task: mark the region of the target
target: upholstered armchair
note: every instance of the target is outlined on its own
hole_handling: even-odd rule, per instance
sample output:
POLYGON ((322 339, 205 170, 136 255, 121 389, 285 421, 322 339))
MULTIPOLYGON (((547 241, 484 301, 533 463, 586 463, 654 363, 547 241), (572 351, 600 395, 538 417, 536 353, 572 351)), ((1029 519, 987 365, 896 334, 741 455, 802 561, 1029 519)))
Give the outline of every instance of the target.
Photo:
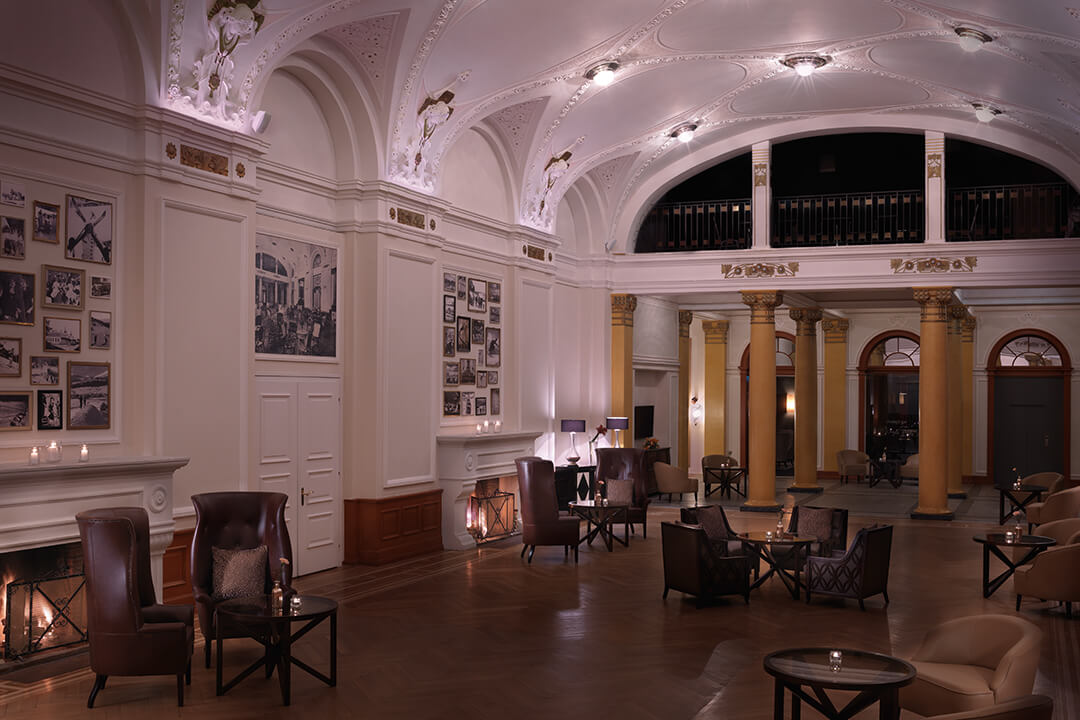
POLYGON ((1035 556, 1030 564, 1017 568, 1013 576, 1017 611, 1019 611, 1023 596, 1035 597, 1043 600, 1065 602, 1066 618, 1072 618, 1072 602, 1076 601, 1080 602, 1080 543, 1075 543, 1051 547, 1035 556))
POLYGON ((1038 525, 1061 519, 1080 517, 1080 486, 1050 494, 1043 502, 1030 503, 1026 509, 1026 515, 1029 525, 1038 525))
POLYGON ((808 556, 806 566, 807 603, 810 603, 812 593, 858 599, 860 610, 865 610, 864 598, 881 593, 887 606, 889 602, 887 590, 891 550, 892 526, 885 526, 860 529, 845 554, 828 557, 808 556))
POLYGON ((184 683, 190 684, 190 663, 193 647, 193 614, 191 606, 167 606, 157 604, 150 572, 148 519, 143 508, 119 508, 87 511, 76 515, 83 548, 87 595, 88 635, 90 646, 90 664, 96 678, 87 701, 87 707, 92 708, 98 692, 103 689, 109 676, 175 675, 178 705, 183 706, 184 683))
POLYGON ((750 574, 750 559, 744 555, 721 555, 713 548, 701 527, 663 521, 661 525, 664 572, 664 599, 671 589, 696 596, 699 608, 704 602, 717 597, 730 594, 740 594, 745 602, 749 604, 750 574))
POLYGON ((629 479, 633 481, 632 501, 629 509, 628 520, 632 530, 634 524, 641 524, 643 537, 647 538, 647 512, 650 501, 646 493, 644 461, 642 450, 633 448, 601 448, 596 450, 597 456, 597 480, 606 482, 612 479, 629 479))
POLYGON ((521 501, 523 557, 527 549, 530 564, 537 545, 563 545, 565 557, 573 547, 575 563, 578 561, 578 546, 580 539, 580 521, 576 518, 570 518, 560 515, 554 479, 554 467, 552 462, 538 457, 522 457, 515 460, 521 501))
POLYGON ((1032 485, 1045 488, 1044 497, 1051 495, 1064 489, 1064 477, 1061 473, 1055 472, 1038 472, 1022 478, 1021 483, 1024 485, 1032 485))
POLYGON ((1015 616, 989 614, 958 618, 942 623, 929 631, 911 661, 917 672, 915 680, 899 692, 901 708, 926 716, 977 710, 1031 695, 1039 659, 1042 633, 1034 624, 1015 616))
POLYGON ((917 480, 919 476, 919 453, 908 456, 899 469, 899 474, 901 478, 913 479, 917 480))
POLYGON ((743 554, 748 555, 743 541, 738 537, 738 533, 731 527, 723 507, 719 505, 706 505, 680 509, 680 520, 683 524, 701 526, 705 531, 710 543, 720 554, 733 555, 743 554))
POLYGON ((1080 517, 1052 521, 1039 525, 1038 532, 1039 535, 1052 538, 1057 542, 1057 546, 1062 546, 1080 542, 1080 517))
POLYGON ((848 510, 841 508, 828 508, 806 505, 795 505, 792 509, 788 525, 788 532, 795 534, 816 536, 818 540, 811 544, 809 551, 811 555, 828 557, 837 552, 843 552, 847 544, 848 526, 848 510))
POLYGON ((974 710, 932 716, 929 720, 1053 720, 1053 699, 1044 695, 1029 695, 1020 698, 974 710))
MULTIPOLYGON (((196 516, 196 525, 191 546, 191 581, 200 624, 205 640, 205 665, 210 668, 212 640, 216 637, 215 606, 226 598, 214 584, 214 549, 229 551, 256 549, 265 545, 267 560, 261 583, 256 592, 269 593, 274 580, 280 581, 286 593, 291 593, 291 575, 278 559, 286 558, 291 568, 292 557, 291 542, 285 520, 286 495, 282 493, 262 492, 215 492, 192 495, 196 516)), ((239 628, 235 634, 229 633, 224 637, 244 637, 239 628)))
POLYGON ((862 451, 851 449, 845 449, 837 452, 836 456, 839 475, 842 483, 846 482, 851 477, 855 477, 857 482, 870 476, 870 457, 862 451))
POLYGON ((660 495, 667 493, 670 501, 672 494, 677 493, 681 496, 685 493, 693 493, 696 506, 697 498, 697 478, 690 478, 687 469, 675 467, 667 463, 657 461, 653 467, 657 484, 657 490, 660 495))

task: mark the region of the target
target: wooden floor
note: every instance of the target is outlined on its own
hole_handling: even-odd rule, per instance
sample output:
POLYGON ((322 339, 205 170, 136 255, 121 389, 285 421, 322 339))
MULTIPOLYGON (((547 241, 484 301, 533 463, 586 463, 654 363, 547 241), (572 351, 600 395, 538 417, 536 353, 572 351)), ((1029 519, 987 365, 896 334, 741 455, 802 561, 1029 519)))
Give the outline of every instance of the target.
MULTIPOLYGON (((334 690, 294 670, 292 708, 282 708, 277 682, 255 674, 221 698, 215 697, 213 671, 202 668, 200 647, 185 708, 176 708, 173 678, 113 678, 99 696, 94 711, 84 708, 93 677, 87 668, 48 679, 19 682, 0 677, 0 718, 219 718, 352 717, 398 719, 617 718, 621 720, 699 718, 765 720, 772 717, 772 683, 762 668, 762 656, 779 648, 810 645, 847 646, 908 657, 929 627, 949 618, 985 613, 1014 614, 1011 582, 986 601, 980 596, 981 550, 970 536, 991 526, 981 523, 895 520, 888 609, 875 597, 861 613, 856 603, 826 600, 794 601, 776 578, 752 594, 749 607, 739 597, 702 609, 675 591, 664 601, 659 521, 677 518, 674 506, 651 508, 648 536, 610 554, 599 545, 582 548, 579 564, 564 561, 562 548, 538 548, 531 566, 519 558, 520 541, 514 538, 470 552, 444 552, 380 568, 351 566, 299 579, 301 591, 339 599, 339 684, 334 690)), ((1061 609, 1026 601, 1021 614, 1044 630, 1042 658, 1034 690, 1054 697, 1056 719, 1080 718, 1080 619, 1067 622, 1061 609)), ((322 626, 294 646, 296 656, 324 668, 328 628, 322 626)), ((236 639, 228 643, 228 671, 236 671, 259 655, 255 646, 236 639)), ((731 512, 736 529, 765 529, 775 518, 731 512)), ((873 519, 852 515, 850 533, 873 519)))

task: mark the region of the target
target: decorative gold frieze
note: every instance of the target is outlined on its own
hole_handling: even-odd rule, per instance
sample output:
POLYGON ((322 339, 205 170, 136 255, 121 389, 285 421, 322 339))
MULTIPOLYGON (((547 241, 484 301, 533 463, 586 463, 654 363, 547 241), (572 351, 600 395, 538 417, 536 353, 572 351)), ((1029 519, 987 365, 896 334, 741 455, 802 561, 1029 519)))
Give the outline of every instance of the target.
POLYGON ((847 339, 847 333, 851 322, 845 318, 826 318, 822 320, 822 326, 825 343, 845 343, 847 339))
POLYGON ((229 173, 229 162, 226 156, 186 145, 181 143, 180 152, 180 161, 182 165, 228 177, 229 173))
POLYGON ((236 175, 241 178, 245 177, 246 171, 246 166, 242 163, 237 163, 235 169, 236 175))
POLYGON ((693 311, 681 310, 679 312, 679 337, 689 338, 689 329, 693 319, 693 311))
POLYGON ((413 227, 418 229, 423 230, 425 226, 425 216, 422 214, 398 207, 397 210, 397 223, 413 227))
POLYGON ((754 163, 752 167, 753 171, 754 185, 756 187, 767 185, 768 163, 754 163))
POLYGON ((543 262, 545 259, 546 253, 544 248, 539 246, 525 245, 524 250, 525 254, 531 259, 537 260, 543 262))
POLYGON ((922 322, 947 322, 949 313, 949 306, 955 302, 952 288, 946 287, 931 287, 927 288, 914 288, 913 297, 922 306, 921 317, 922 322))
POLYGON ((782 292, 771 290, 766 291, 742 291, 742 302, 751 308, 750 324, 761 323, 773 324, 775 320, 775 308, 784 302, 782 292))
POLYGON ((931 153, 926 156, 927 168, 927 178, 941 178, 942 176, 943 157, 942 153, 931 153))
POLYGON ((632 327, 637 303, 636 295, 628 294, 611 294, 612 326, 623 326, 632 327))
POLYGON ((705 344, 727 344, 728 338, 729 324, 727 320, 706 320, 702 322, 705 339, 705 344))
POLYGON ((745 279, 780 277, 793 277, 797 274, 799 267, 799 262, 779 263, 760 263, 745 263, 736 265, 730 264, 722 264, 721 268, 725 278, 745 279))
POLYGON ((889 261, 894 274, 913 273, 973 272, 977 264, 977 256, 967 256, 962 258, 947 258, 931 257, 906 259, 900 258, 894 258, 889 261))
POLYGON ((177 150, 176 146, 173 142, 169 142, 166 146, 165 151, 167 158, 171 160, 176 158, 177 154, 177 150))
POLYGON ((389 210, 389 216, 391 220, 395 220, 396 218, 396 212, 395 208, 391 207, 389 210))
POLYGON ((789 312, 790 317, 796 321, 797 330, 796 334, 800 336, 810 336, 812 337, 816 335, 816 323, 822 319, 823 313, 820 308, 791 308, 789 312))

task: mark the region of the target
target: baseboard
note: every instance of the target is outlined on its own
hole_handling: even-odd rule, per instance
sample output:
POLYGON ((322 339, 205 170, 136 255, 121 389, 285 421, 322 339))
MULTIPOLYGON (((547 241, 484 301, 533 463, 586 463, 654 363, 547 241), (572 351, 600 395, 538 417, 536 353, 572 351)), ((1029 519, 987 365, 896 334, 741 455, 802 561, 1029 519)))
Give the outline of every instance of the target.
POLYGON ((817 470, 817 478, 820 480, 838 480, 840 476, 839 475, 838 471, 832 470, 817 470))
POLYGON ((357 498, 344 500, 345 547, 344 560, 346 564, 380 565, 443 549, 441 526, 441 489, 374 499, 357 498))
POLYGON ((988 485, 993 484, 987 475, 962 475, 962 481, 964 484, 981 485, 988 485))

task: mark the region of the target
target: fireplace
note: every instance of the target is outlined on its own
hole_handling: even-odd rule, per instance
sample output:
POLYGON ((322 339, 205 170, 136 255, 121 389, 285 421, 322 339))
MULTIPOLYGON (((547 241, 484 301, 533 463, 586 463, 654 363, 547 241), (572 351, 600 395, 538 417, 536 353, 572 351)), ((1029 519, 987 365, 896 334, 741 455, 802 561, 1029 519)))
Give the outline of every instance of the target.
POLYGON ((2 625, 2 659, 18 660, 38 652, 80 643, 86 640, 86 597, 81 544, 74 543, 7 553, 0 557, 0 621, 2 625))
POLYGON ((506 537, 513 534, 517 527, 516 518, 515 493, 500 490, 500 478, 477 481, 475 489, 469 500, 466 511, 466 527, 474 536, 478 544, 506 537))

